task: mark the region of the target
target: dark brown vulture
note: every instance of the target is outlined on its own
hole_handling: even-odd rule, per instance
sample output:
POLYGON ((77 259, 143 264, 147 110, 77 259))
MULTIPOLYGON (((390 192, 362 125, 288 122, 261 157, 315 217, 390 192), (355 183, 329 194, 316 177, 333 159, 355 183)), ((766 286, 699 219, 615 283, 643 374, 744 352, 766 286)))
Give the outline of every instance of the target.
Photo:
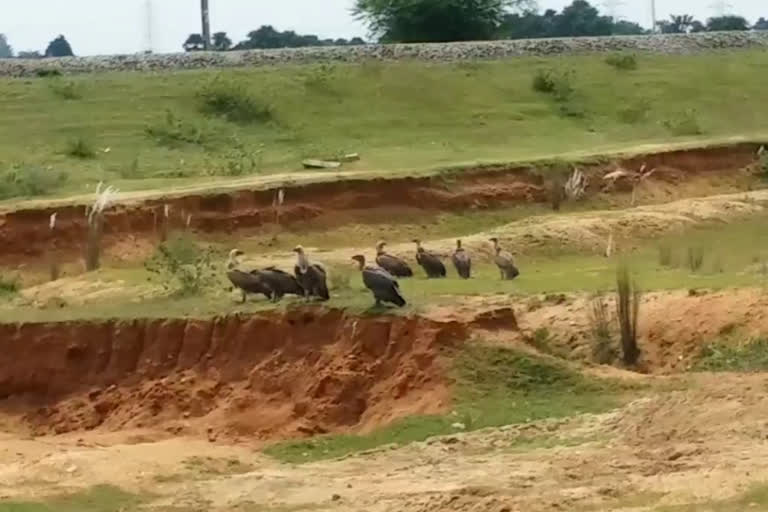
POLYGON ((513 257, 509 252, 502 250, 499 244, 498 238, 493 238, 489 239, 494 245, 494 252, 495 256, 494 261, 499 268, 502 280, 513 280, 519 275, 519 271, 515 265, 513 257))
POLYGON ((254 270, 251 273, 260 277, 272 291, 273 295, 273 300, 277 303, 284 295, 289 294, 301 296, 305 295, 303 288, 295 277, 288 273, 273 267, 269 267, 262 270, 254 270))
POLYGON ((462 242, 460 239, 456 241, 456 248, 452 256, 452 261, 459 276, 464 279, 469 279, 471 276, 471 257, 462 247, 462 242))
POLYGON ((256 271, 252 273, 245 272, 238 269, 239 263, 238 257, 244 254, 241 250, 235 249, 230 251, 227 263, 227 276, 231 283, 242 292, 242 303, 246 301, 248 293, 255 294, 264 294, 268 299, 272 299, 274 295, 272 289, 261 275, 256 271))
POLYGON ((297 262, 294 268, 295 275, 298 282, 304 290, 304 296, 308 298, 311 297, 317 297, 324 301, 329 300, 330 296, 327 284, 327 274, 325 268, 319 264, 310 264, 302 246, 293 248, 297 255, 297 262))
POLYGON ((375 306, 380 306, 384 303, 390 303, 402 308, 406 305, 406 301, 401 295, 397 279, 384 269, 365 265, 365 257, 362 255, 357 255, 351 258, 357 262, 362 275, 363 282, 368 289, 373 293, 376 302, 375 306))
POLYGON ((413 271, 407 263, 401 259, 386 253, 384 248, 387 244, 383 241, 379 241, 376 246, 377 253, 376 262, 379 266, 390 274, 395 277, 413 277, 413 271))
POLYGON ((440 259, 432 253, 425 250, 421 245, 421 242, 418 238, 413 240, 417 247, 416 258, 417 263, 423 268, 428 278, 442 278, 446 277, 446 268, 440 259))

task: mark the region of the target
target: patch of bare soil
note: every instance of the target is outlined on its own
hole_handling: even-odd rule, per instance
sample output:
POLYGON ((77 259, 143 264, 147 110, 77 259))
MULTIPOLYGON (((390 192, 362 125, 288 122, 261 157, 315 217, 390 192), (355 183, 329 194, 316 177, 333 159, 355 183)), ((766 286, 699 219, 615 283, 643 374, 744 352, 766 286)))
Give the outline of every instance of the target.
POLYGON ((247 317, 233 316, 209 320, 148 320, 0 325, 0 351, 6 356, 0 360, 0 410, 16 417, 35 434, 98 430, 113 431, 137 428, 152 428, 174 434, 203 434, 214 440, 219 437, 280 438, 370 428, 410 414, 437 413, 449 405, 449 394, 439 351, 463 340, 465 329, 457 323, 442 323, 418 317, 353 317, 336 310, 293 310, 283 314, 273 313, 247 317))
POLYGON ((97 433, 29 440, 0 436, 0 497, 36 497, 44 484, 44 490, 81 488, 98 483, 111 483, 135 491, 151 491, 159 496, 152 505, 223 511, 243 506, 296 510, 439 512, 589 510, 648 512, 659 506, 705 502, 742 494, 752 483, 762 483, 768 468, 768 375, 698 375, 667 385, 612 413, 538 422, 437 438, 398 449, 384 448, 372 454, 298 466, 282 465, 251 452, 250 448, 177 439, 150 443, 117 444, 97 433), (188 461, 193 454, 197 460, 245 461, 253 467, 228 473, 197 468, 188 461))
MULTIPOLYGON (((519 202, 545 202, 549 200, 550 178, 554 172, 528 167, 495 166, 443 176, 365 179, 351 175, 344 181, 283 185, 286 199, 279 211, 280 222, 284 225, 358 209, 412 207, 427 211, 459 211, 475 208, 487 208, 519 202)), ((153 199, 127 201, 109 210, 106 216, 105 232, 107 245, 123 243, 123 253, 141 252, 143 238, 152 237, 169 228, 188 228, 204 232, 230 232, 274 223, 276 218, 274 203, 276 188, 209 194, 196 194, 153 199), (126 249, 125 239, 131 239, 137 242, 126 249)), ((636 173, 643 165, 657 169, 640 188, 640 198, 668 200, 691 192, 698 195, 716 190, 743 190, 755 179, 742 170, 755 161, 755 144, 740 144, 732 146, 668 152, 584 166, 584 172, 590 178, 586 196, 628 191, 632 186, 607 186, 603 176, 620 168, 636 173), (681 184, 692 180, 696 183, 688 191, 681 184)), ((63 255, 81 250, 87 226, 84 205, 61 204, 44 207, 0 212, 0 243, 4 248, 0 261, 10 263, 57 252, 63 255), (53 233, 48 226, 48 219, 54 211, 57 215, 57 229, 53 233)))

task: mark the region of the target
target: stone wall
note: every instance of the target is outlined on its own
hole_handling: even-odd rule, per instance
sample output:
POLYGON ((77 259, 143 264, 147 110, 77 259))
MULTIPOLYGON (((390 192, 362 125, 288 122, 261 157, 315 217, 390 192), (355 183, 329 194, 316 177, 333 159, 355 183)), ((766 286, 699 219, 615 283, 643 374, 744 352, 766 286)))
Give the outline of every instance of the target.
POLYGON ((292 63, 341 62, 357 62, 369 60, 403 60, 446 61, 484 59, 499 59, 522 56, 542 56, 625 51, 670 54, 684 54, 725 49, 768 48, 768 31, 754 31, 645 36, 623 36, 452 43, 422 44, 372 45, 345 47, 325 47, 227 52, 206 52, 146 55, 126 55, 29 60, 13 59, 0 59, 0 76, 37 76, 41 71, 57 70, 63 73, 83 73, 105 71, 146 71, 259 66, 292 63))

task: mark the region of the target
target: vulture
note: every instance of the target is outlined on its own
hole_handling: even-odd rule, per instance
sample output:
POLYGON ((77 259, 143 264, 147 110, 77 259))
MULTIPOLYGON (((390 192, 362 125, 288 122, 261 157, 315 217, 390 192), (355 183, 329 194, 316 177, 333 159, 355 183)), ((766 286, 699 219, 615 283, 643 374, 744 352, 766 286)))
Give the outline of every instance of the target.
POLYGON ((383 269, 393 276, 398 277, 413 277, 413 272, 409 265, 401 259, 386 253, 384 249, 386 243, 383 241, 379 241, 376 246, 377 252, 376 263, 383 269))
POLYGON ((386 269, 373 267, 365 265, 365 257, 362 255, 357 255, 352 257, 358 264, 361 271, 364 284, 373 294, 376 302, 374 306, 380 306, 384 303, 392 303, 399 307, 406 306, 406 301, 401 295, 398 281, 386 269))
POLYGON ((494 252, 495 256, 494 261, 500 270, 501 280, 513 280, 519 275, 519 271, 515 265, 512 255, 509 252, 502 250, 499 244, 498 238, 491 238, 490 240, 494 245, 494 252))
POLYGON ((227 276, 231 283, 242 292, 242 302, 245 303, 248 293, 257 294, 264 294, 268 299, 272 299, 273 295, 272 289, 260 273, 260 271, 256 271, 249 273, 238 269, 239 263, 238 257, 245 253, 237 249, 233 249, 229 254, 227 262, 227 276))
POLYGON ((452 256, 452 261, 459 276, 464 279, 469 279, 471 276, 471 256, 462 248, 462 242, 460 239, 456 241, 456 248, 452 256))
POLYGON ((426 273, 428 278, 442 278, 446 277, 446 268, 439 258, 432 253, 425 250, 421 245, 421 242, 418 238, 413 240, 417 247, 416 258, 417 263, 423 268, 426 273))
POLYGON ((296 279, 303 289, 305 297, 317 297, 324 301, 329 300, 330 296, 327 284, 327 274, 325 268, 319 264, 310 264, 302 246, 299 245, 292 250, 297 253, 297 262, 294 268, 296 279))
POLYGON ((277 303, 284 295, 289 294, 303 296, 305 295, 303 288, 295 277, 288 273, 273 267, 269 267, 262 270, 255 270, 250 273, 260 277, 273 292, 273 300, 277 303))

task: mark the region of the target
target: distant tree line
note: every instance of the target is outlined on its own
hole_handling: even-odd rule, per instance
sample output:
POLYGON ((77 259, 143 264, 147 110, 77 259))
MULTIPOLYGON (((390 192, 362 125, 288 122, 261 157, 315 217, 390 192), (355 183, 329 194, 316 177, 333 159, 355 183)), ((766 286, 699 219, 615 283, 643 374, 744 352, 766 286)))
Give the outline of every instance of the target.
MULTIPOLYGON (((74 56, 71 46, 63 35, 60 35, 49 43, 44 53, 37 51, 20 51, 16 57, 24 59, 35 59, 47 57, 61 57, 74 56)), ((0 34, 0 58, 12 58, 15 56, 13 50, 4 34, 0 34)))
MULTIPOLYGON (((322 39, 315 35, 302 35, 292 31, 279 31, 270 25, 265 25, 248 33, 246 39, 235 45, 225 32, 216 32, 212 38, 212 49, 216 51, 287 48, 318 46, 339 46, 362 45, 366 43, 362 38, 356 37, 349 40, 345 39, 322 39)), ((200 51, 204 49, 204 40, 201 34, 196 33, 190 35, 183 45, 184 51, 200 51)))

